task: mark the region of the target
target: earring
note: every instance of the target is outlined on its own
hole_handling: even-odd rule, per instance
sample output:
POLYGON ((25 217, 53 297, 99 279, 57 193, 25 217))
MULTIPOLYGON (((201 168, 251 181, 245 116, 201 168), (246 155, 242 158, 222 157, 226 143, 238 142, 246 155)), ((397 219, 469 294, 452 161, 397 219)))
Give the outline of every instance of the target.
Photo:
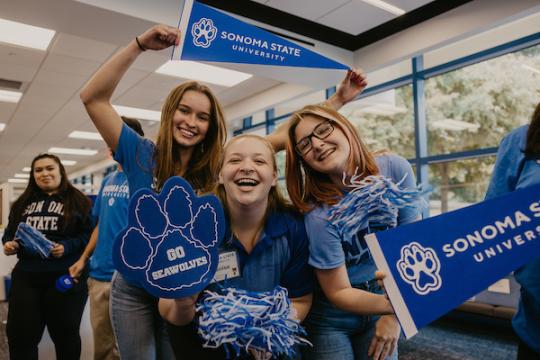
POLYGON ((200 146, 201 152, 202 153, 204 153, 204 143, 201 143, 201 148, 200 146))

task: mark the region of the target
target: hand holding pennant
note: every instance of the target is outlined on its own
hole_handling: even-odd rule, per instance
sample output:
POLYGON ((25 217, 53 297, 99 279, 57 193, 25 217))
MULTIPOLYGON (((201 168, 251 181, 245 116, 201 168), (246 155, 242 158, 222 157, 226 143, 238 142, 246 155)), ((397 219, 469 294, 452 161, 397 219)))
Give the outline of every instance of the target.
POLYGON ((367 235, 366 240, 378 268, 386 273, 385 288, 407 338, 413 336, 418 330, 446 313, 516 269, 540 255, 540 184, 528 188, 524 189, 468 207, 389 230, 367 235))
POLYGON ((218 246, 224 236, 225 226, 223 210, 218 199, 214 195, 196 196, 188 183, 180 177, 172 177, 165 184, 160 194, 156 194, 150 190, 144 189, 137 191, 130 201, 127 227, 117 235, 113 249, 113 259, 116 269, 127 278, 139 283, 153 296, 165 298, 177 298, 189 296, 203 290, 213 278, 218 264, 218 246))

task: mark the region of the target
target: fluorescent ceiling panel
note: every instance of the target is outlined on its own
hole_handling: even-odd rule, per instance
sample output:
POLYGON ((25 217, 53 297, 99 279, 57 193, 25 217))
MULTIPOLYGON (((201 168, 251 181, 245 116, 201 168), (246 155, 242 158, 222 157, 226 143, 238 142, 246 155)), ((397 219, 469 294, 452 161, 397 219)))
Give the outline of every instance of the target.
POLYGON ((15 175, 14 173, 14 178, 28 179, 30 176, 30 174, 26 173, 16 173, 15 175))
POLYGON ((19 179, 12 178, 7 180, 9 181, 7 182, 12 183, 26 183, 29 181, 26 179, 19 179))
POLYGON ((161 112, 139 108, 125 106, 113 105, 115 109, 120 115, 132 118, 154 121, 160 121, 161 116, 161 112))
POLYGON ((0 123, 0 131, 3 131, 6 125, 5 123, 0 123))
POLYGON ((86 149, 66 148, 56 147, 52 147, 47 151, 51 153, 62 154, 78 155, 83 156, 90 156, 94 155, 98 153, 98 151, 93 149, 86 149))
POLYGON ((103 139, 99 133, 95 132, 77 131, 73 131, 67 136, 70 138, 82 139, 93 140, 103 140, 103 139))
POLYGON ((4 90, 0 90, 0 101, 3 102, 17 103, 20 99, 22 97, 22 93, 20 92, 4 90))
POLYGON ((0 42, 41 50, 46 50, 55 34, 54 30, 47 29, 2 19, 0 19, 0 42))
POLYGON ((213 84, 229 87, 234 86, 252 77, 252 75, 250 74, 215 66, 192 61, 169 61, 156 70, 156 73, 187 79, 191 79, 213 84))
POLYGON ((76 164, 77 162, 78 161, 70 160, 61 160, 61 163, 65 166, 72 166, 76 164))
POLYGON ((402 15, 406 13, 406 11, 400 8, 383 1, 379 0, 361 0, 364 1, 364 2, 374 6, 391 13, 398 16, 402 15))
POLYGON ((31 170, 31 168, 29 167, 25 167, 21 170, 25 172, 30 172, 31 170))

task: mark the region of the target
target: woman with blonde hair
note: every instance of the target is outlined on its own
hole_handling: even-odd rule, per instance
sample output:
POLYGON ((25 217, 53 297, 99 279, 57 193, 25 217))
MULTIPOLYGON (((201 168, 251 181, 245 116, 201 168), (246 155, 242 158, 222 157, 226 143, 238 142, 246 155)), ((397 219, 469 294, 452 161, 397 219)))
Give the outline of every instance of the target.
MULTIPOLYGON (((215 183, 215 176, 226 136, 225 122, 220 104, 209 88, 194 81, 183 83, 171 91, 163 105, 159 132, 155 143, 140 136, 122 122, 121 118, 110 102, 113 93, 124 74, 141 53, 147 50, 161 50, 177 44, 180 38, 178 29, 158 24, 137 37, 105 63, 94 75, 86 85, 80 95, 90 117, 126 174, 131 194, 142 188, 152 188, 158 192, 170 176, 183 176, 197 192, 211 191, 215 183)), ((130 282, 116 272, 112 280, 111 301, 111 318, 121 358, 130 359, 168 359, 173 356, 164 324, 157 310, 158 299, 151 296, 139 286, 130 282)))
MULTIPOLYGON (((376 176, 383 176, 405 188, 415 188, 415 179, 410 165, 404 158, 386 153, 376 157, 371 153, 350 122, 338 112, 326 107, 310 105, 293 114, 288 134, 286 173, 287 187, 292 203, 305 214, 305 222, 310 244, 310 255, 309 264, 314 267, 319 286, 315 288, 312 308, 305 322, 313 348, 306 348, 305 355, 307 359, 365 359, 369 357, 376 359, 397 358, 397 344, 400 328, 391 306, 375 280, 375 265, 364 239, 366 233, 388 228, 388 224, 370 223, 356 234, 347 235, 329 222, 329 212, 349 191, 349 185, 363 181, 376 181, 376 176)), ((415 221, 420 215, 415 208, 402 208, 391 226, 415 221)))
MULTIPOLYGON (((220 253, 233 252, 238 262, 239 274, 210 285, 208 290, 220 293, 233 289, 250 292, 272 292, 278 285, 286 289, 294 311, 294 318, 301 322, 310 308, 313 277, 311 269, 307 264, 308 254, 308 242, 302 217, 284 200, 277 186, 277 168, 272 145, 266 140, 256 135, 239 135, 231 139, 225 147, 223 159, 219 171, 219 182, 215 191, 223 204, 228 224, 226 237, 220 246, 220 253)), ((169 331, 177 359, 227 359, 227 349, 221 344, 213 344, 216 339, 209 334, 206 339, 198 337, 197 333, 200 323, 195 321, 195 296, 187 307, 185 302, 179 303, 172 299, 160 299, 160 311, 164 318, 170 322, 169 331), (203 348, 203 344, 218 345, 216 349, 203 348)), ((201 319, 208 315, 205 306, 198 315, 201 319)), ((242 352, 240 358, 249 357, 249 353, 242 352)), ((237 316, 244 316, 240 309, 237 316)), ((252 338, 254 344, 258 341, 252 338)))

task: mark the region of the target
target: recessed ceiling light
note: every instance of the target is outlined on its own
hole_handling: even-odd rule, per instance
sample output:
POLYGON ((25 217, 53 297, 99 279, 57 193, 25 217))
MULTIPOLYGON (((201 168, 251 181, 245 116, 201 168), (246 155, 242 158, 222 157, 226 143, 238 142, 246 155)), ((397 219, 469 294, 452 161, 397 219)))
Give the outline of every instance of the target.
POLYGON ((52 147, 47 151, 51 153, 63 154, 67 154, 85 156, 90 156, 94 155, 98 153, 98 151, 93 149, 80 149, 68 148, 52 147))
POLYGON ((11 91, 5 90, 0 90, 0 101, 3 102, 17 103, 20 99, 22 97, 22 93, 20 92, 11 91))
POLYGON ((14 177, 17 178, 28 179, 30 176, 30 174, 26 173, 22 174, 24 173, 18 173, 14 174, 14 177))
POLYGON ((0 19, 0 42, 41 50, 46 50, 55 34, 54 30, 47 29, 43 28, 3 19, 0 19))
POLYGON ((161 112, 139 108, 125 106, 113 105, 115 109, 120 115, 133 118, 145 120, 156 121, 160 121, 161 116, 161 112))
POLYGON ((78 161, 70 160, 61 160, 61 163, 65 166, 72 166, 76 164, 77 162, 78 161))
POLYGON ((252 75, 250 74, 215 66, 192 61, 169 61, 156 70, 156 73, 188 79, 192 79, 208 83, 229 87, 236 85, 252 77, 252 75))
POLYGON ((6 125, 5 123, 0 123, 0 131, 3 131, 6 125))
POLYGON ((99 133, 95 132, 77 131, 73 131, 67 136, 70 138, 84 139, 93 140, 103 140, 103 139, 99 133))
POLYGON ((12 178, 7 180, 9 181, 7 182, 12 183, 26 183, 29 181, 26 179, 12 178))
POLYGON ((390 4, 380 0, 361 0, 364 1, 364 2, 374 6, 391 13, 399 16, 404 14, 407 12, 406 11, 402 9, 390 4))
POLYGON ((29 167, 25 167, 21 170, 25 172, 30 172, 31 170, 31 168, 29 167))

